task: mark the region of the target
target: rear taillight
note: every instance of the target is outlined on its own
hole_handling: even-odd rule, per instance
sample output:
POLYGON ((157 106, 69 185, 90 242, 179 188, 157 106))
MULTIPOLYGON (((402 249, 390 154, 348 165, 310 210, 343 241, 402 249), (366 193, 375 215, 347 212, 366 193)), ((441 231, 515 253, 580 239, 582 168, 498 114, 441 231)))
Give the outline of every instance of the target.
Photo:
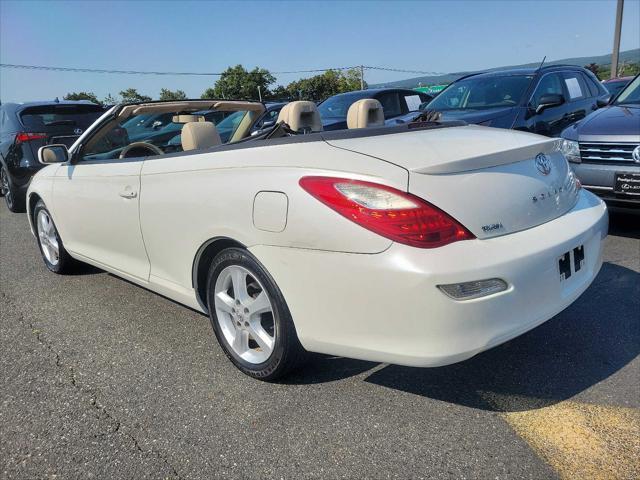
POLYGON ((30 141, 47 138, 47 134, 44 133, 19 132, 21 133, 16 134, 15 143, 18 144, 30 141))
POLYGON ((326 205, 350 220, 378 234, 397 242, 421 248, 435 248, 457 241, 475 238, 469 231, 446 213, 418 197, 387 186, 369 182, 342 178, 312 176, 303 178, 298 182, 302 188, 326 205))

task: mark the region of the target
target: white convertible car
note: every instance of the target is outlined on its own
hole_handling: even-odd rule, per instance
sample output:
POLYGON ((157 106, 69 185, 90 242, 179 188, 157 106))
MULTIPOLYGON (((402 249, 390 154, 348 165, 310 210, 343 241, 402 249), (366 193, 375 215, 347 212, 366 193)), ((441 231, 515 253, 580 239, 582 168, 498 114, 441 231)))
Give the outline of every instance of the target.
POLYGON ((249 132, 264 109, 262 103, 200 100, 117 105, 83 134, 69 150, 61 144, 41 148, 39 160, 50 165, 35 176, 28 191, 28 216, 47 268, 63 274, 78 261, 92 264, 209 315, 218 340, 231 361, 247 375, 265 380, 276 379, 300 364, 307 351, 420 367, 438 366, 460 361, 524 333, 564 310, 590 285, 602 265, 602 244, 608 228, 607 210, 602 201, 580 187, 564 158, 561 141, 526 133, 448 122, 419 122, 384 128, 381 107, 374 99, 356 102, 348 113, 348 130, 323 133, 316 106, 310 102, 292 102, 281 111, 277 125, 252 137, 249 132), (126 126, 136 124, 135 116, 173 113, 174 134, 159 139, 157 130, 130 138, 126 126), (215 126, 200 112, 238 111, 224 145, 215 126))

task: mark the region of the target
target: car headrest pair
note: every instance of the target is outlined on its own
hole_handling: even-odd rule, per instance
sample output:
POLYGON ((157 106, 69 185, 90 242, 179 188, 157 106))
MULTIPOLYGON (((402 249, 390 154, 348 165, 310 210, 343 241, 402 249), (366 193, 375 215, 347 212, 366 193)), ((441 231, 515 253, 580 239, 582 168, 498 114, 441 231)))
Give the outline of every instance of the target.
MULTIPOLYGON (((280 112, 278 118, 278 122, 284 122, 293 130, 300 133, 307 133, 323 131, 320 115, 314 102, 308 101, 294 101, 284 106, 280 112)), ((347 114, 347 128, 353 129, 384 126, 384 114, 382 105, 378 100, 372 99, 362 99, 353 103, 350 107, 347 114)))

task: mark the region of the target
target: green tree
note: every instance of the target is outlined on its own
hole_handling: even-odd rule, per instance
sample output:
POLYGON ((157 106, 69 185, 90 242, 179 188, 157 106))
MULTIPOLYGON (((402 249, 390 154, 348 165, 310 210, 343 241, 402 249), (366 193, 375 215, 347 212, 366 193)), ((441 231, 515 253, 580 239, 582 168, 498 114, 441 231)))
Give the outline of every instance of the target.
POLYGON ((207 88, 200 98, 207 99, 214 98, 255 100, 259 99, 259 87, 263 98, 268 98, 271 94, 268 87, 275 82, 275 78, 268 70, 257 67, 248 72, 241 64, 236 66, 227 68, 216 82, 212 88, 207 88))
POLYGON ((283 101, 292 99, 291 93, 285 86, 280 85, 270 90, 268 95, 262 97, 268 100, 279 100, 283 101))
POLYGON ((350 69, 341 73, 341 92, 345 92, 357 90, 361 89, 362 84, 366 90, 369 85, 365 82, 361 82, 361 73, 360 69, 350 69))
POLYGON ((92 102, 96 104, 101 104, 101 103, 93 92, 86 92, 71 92, 66 94, 63 98, 65 100, 72 100, 76 101, 83 100, 87 100, 92 102))
POLYGON ((599 78, 598 76, 599 74, 599 66, 595 63, 590 63, 589 65, 585 65, 584 68, 591 71, 592 72, 599 78))
POLYGON ((185 100, 187 97, 184 91, 180 90, 172 91, 168 89, 162 88, 160 92, 159 100, 185 100))
POLYGON ((214 88, 210 87, 209 87, 202 93, 201 98, 202 99, 215 99, 218 97, 216 97, 214 88))
POLYGON ((319 101, 336 94, 357 90, 359 90, 361 86, 359 69, 352 69, 345 72, 337 70, 328 70, 321 74, 311 77, 298 80, 290 83, 286 88, 292 98, 315 101, 319 101))
POLYGON ((109 93, 103 100, 102 103, 104 105, 113 105, 119 103, 120 103, 119 99, 109 93))
POLYGON ((125 103, 142 102, 151 101, 152 99, 150 96, 142 95, 136 91, 138 90, 134 88, 129 88, 118 93, 122 98, 122 102, 125 103))

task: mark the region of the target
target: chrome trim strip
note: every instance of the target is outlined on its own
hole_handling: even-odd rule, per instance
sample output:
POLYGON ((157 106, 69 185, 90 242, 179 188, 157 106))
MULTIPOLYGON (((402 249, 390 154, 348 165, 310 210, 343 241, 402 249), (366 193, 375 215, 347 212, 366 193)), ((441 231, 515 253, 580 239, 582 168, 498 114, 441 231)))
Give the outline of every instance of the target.
POLYGON ((630 149, 632 150, 614 149, 616 148, 608 149, 584 148, 580 148, 581 153, 582 152, 590 152, 611 153, 631 153, 633 152, 633 148, 630 149))
POLYGON ((580 135, 578 141, 581 143, 600 143, 605 144, 609 143, 620 144, 633 144, 637 145, 640 144, 640 134, 636 135, 580 135))
POLYGON ((634 163, 634 161, 632 158, 614 157, 600 157, 588 155, 582 155, 581 157, 583 161, 588 160, 595 160, 614 161, 618 161, 634 163))

